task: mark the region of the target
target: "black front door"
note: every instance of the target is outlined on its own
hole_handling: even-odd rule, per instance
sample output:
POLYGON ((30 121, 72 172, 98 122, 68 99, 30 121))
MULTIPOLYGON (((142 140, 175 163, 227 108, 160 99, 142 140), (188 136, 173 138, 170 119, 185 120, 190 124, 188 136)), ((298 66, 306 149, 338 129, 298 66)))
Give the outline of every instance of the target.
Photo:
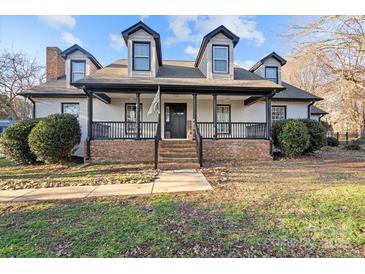
POLYGON ((166 103, 165 106, 165 138, 186 138, 186 104, 184 103, 166 103))

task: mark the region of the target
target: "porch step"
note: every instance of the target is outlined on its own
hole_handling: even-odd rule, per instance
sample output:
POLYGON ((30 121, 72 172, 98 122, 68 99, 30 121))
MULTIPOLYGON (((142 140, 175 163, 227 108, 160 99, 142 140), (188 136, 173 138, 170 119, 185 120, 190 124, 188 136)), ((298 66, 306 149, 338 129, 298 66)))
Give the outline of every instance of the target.
POLYGON ((160 163, 194 163, 198 162, 198 158, 196 157, 178 157, 174 156, 176 157, 161 157, 160 159, 160 163))
POLYGON ((196 169, 200 168, 199 162, 197 157, 196 144, 193 140, 162 140, 160 144, 159 155, 159 161, 158 165, 159 169, 165 170, 186 169, 196 169))
POLYGON ((199 169, 200 167, 199 163, 159 163, 159 169, 164 170, 173 170, 190 169, 199 169))

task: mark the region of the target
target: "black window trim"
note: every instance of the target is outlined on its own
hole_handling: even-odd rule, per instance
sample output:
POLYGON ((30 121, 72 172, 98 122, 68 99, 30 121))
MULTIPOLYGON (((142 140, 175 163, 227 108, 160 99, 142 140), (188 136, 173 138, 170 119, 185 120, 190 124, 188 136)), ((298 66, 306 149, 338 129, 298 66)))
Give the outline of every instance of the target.
POLYGON ((230 46, 226 44, 212 44, 212 73, 215 74, 229 74, 230 72, 230 54, 229 52, 230 46), (227 72, 215 72, 214 69, 214 47, 226 47, 227 49, 227 72))
POLYGON ((73 105, 71 104, 78 105, 79 107, 79 113, 78 117, 79 119, 81 109, 80 108, 80 103, 78 102, 61 102, 61 114, 64 114, 64 105, 69 105, 69 104, 73 105))
POLYGON ((86 77, 86 60, 82 59, 71 59, 70 62, 70 84, 72 85, 74 83, 73 78, 73 63, 83 63, 84 65, 84 77, 86 77))
POLYGON ((287 105, 272 105, 271 108, 271 120, 272 118, 272 111, 273 107, 280 107, 284 108, 284 120, 287 120, 287 105))
MULTIPOLYGON (((218 134, 231 134, 231 105, 229 104, 217 104, 217 109, 219 106, 224 107, 229 107, 229 121, 228 132, 219 133, 218 131, 218 134)), ((217 123, 220 123, 222 122, 218 122, 218 118, 217 121, 217 123)))
POLYGON ((265 80, 266 79, 270 80, 274 78, 267 78, 267 71, 266 69, 269 68, 275 68, 276 70, 276 82, 274 82, 278 84, 279 82, 278 67, 279 66, 265 66, 265 80))
POLYGON ((135 71, 151 71, 151 42, 147 41, 132 41, 132 70, 135 71), (135 69, 135 52, 134 45, 136 44, 148 44, 149 49, 148 66, 149 66, 147 70, 145 69, 135 69))

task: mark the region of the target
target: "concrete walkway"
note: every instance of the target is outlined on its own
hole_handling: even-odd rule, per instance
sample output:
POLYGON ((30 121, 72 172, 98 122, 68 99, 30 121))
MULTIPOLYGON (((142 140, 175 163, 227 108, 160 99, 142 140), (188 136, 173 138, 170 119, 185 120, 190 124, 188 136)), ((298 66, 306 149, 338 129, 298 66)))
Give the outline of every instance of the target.
POLYGON ((169 192, 183 192, 207 190, 213 189, 212 187, 208 182, 205 177, 200 171, 192 170, 180 170, 178 171, 161 171, 155 181, 151 183, 141 184, 122 184, 110 185, 88 186, 59 187, 53 188, 26 189, 18 190, 12 190, 0 191, 0 202, 21 201, 41 201, 48 200, 71 199, 77 199, 91 197, 146 194, 169 192))

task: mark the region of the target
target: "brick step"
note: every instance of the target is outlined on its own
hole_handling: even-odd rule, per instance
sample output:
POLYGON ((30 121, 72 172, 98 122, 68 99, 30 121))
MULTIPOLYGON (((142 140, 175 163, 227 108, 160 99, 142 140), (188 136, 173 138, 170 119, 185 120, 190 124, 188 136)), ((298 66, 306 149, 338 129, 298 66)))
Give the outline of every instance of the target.
POLYGON ((171 170, 188 169, 199 169, 200 167, 199 163, 159 163, 158 168, 162 170, 171 170))
POLYGON ((161 144, 195 144, 195 141, 193 140, 165 140, 167 139, 163 140, 162 139, 161 144))
POLYGON ((194 157, 160 157, 159 159, 159 163, 173 163, 177 162, 182 163, 194 163, 198 162, 198 158, 196 156, 194 157))
POLYGON ((174 152, 168 151, 160 152, 159 155, 160 157, 175 158, 173 157, 183 158, 196 157, 197 155, 196 151, 195 150, 193 151, 184 151, 174 152))
POLYGON ((168 148, 164 147, 166 148, 160 148, 159 151, 161 153, 196 153, 196 148, 194 147, 184 148, 186 147, 179 148, 181 147, 177 148, 168 148))
POLYGON ((167 144, 169 145, 165 144, 161 144, 161 148, 194 148, 197 146, 194 144, 167 144))

